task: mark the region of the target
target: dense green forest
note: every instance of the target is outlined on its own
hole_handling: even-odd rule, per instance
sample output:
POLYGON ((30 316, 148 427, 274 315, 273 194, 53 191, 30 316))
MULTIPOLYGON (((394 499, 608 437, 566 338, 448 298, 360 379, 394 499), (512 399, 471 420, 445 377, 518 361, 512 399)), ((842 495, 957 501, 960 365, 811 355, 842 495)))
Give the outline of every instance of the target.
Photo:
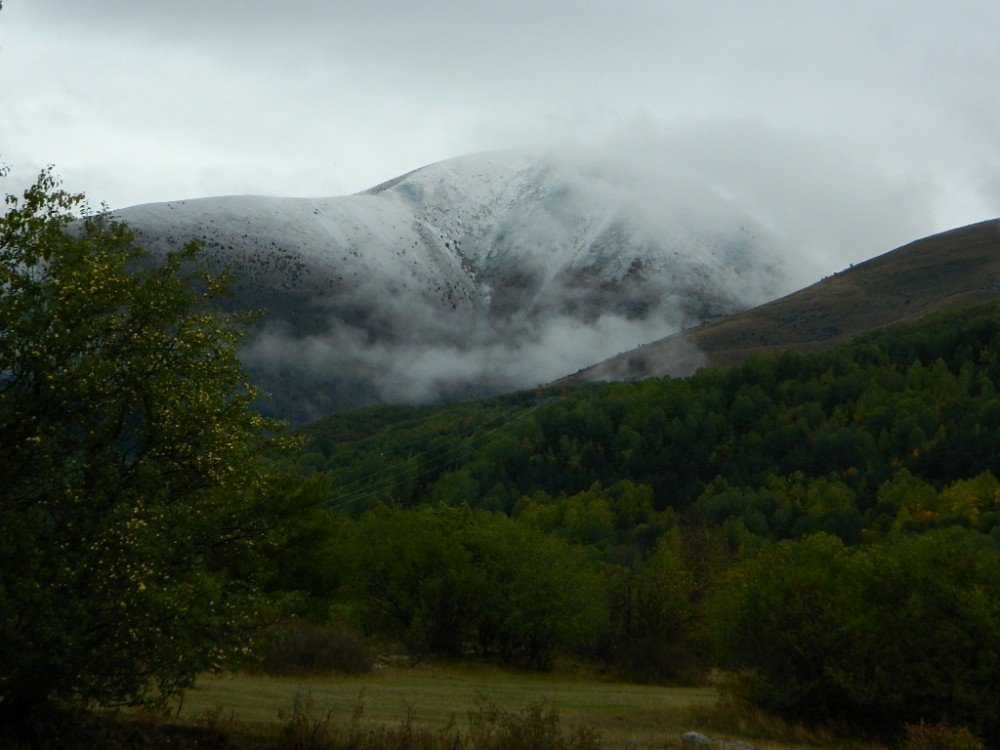
POLYGON ((897 530, 961 524, 991 535, 1000 523, 996 480, 988 473, 1000 462, 1000 404, 995 385, 1000 369, 1000 308, 992 303, 869 334, 851 344, 821 355, 786 353, 761 355, 740 367, 704 370, 689 378, 597 385, 568 393, 547 391, 447 407, 371 409, 335 416, 306 428, 302 465, 328 473, 333 507, 354 514, 380 503, 404 508, 427 504, 463 505, 502 512, 578 543, 594 545, 611 554, 616 547, 639 544, 649 551, 662 532, 664 517, 706 521, 724 527, 731 545, 798 537, 823 530, 851 543, 897 530))
POLYGON ((570 391, 549 389, 451 406, 374 408, 332 417, 304 429, 298 469, 326 478, 335 542, 308 576, 325 582, 324 596, 303 598, 302 612, 403 642, 412 653, 471 654, 545 668, 560 651, 596 658, 635 680, 699 680, 708 666, 724 664, 743 676, 738 689, 746 698, 796 718, 890 728, 918 720, 955 722, 995 741, 1000 718, 984 697, 1000 694, 1000 486, 995 475, 1000 457, 1000 305, 990 303, 871 333, 823 354, 770 353, 733 368, 703 370, 689 378, 595 385, 570 391))

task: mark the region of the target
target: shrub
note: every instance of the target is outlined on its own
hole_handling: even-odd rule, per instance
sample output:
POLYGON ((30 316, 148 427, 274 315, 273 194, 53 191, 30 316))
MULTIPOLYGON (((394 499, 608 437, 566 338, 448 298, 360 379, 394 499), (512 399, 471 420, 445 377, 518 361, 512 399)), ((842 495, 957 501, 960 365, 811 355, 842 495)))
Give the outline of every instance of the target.
POLYGON ((283 629, 278 637, 262 649, 260 662, 255 666, 258 671, 268 674, 303 674, 334 671, 349 674, 372 672, 376 663, 374 651, 363 636, 349 629, 336 625, 323 627, 306 621, 296 621, 283 629))
POLYGON ((968 727, 994 743, 1000 734, 1000 585, 995 574, 1000 567, 1000 552, 989 538, 958 528, 898 539, 892 543, 852 549, 834 537, 818 535, 796 542, 782 542, 739 568, 711 604, 711 621, 727 666, 743 672, 737 691, 759 706, 796 720, 850 724, 866 730, 897 731, 905 724, 925 719, 968 727))
POLYGON ((929 724, 922 721, 915 724, 909 724, 904 727, 904 740, 902 746, 902 750, 983 750, 983 743, 965 727, 956 727, 944 722, 929 724))
POLYGON ((470 731, 462 746, 480 748, 484 750, 594 750, 601 746, 599 733, 584 726, 566 733, 561 729, 559 715, 553 710, 540 705, 529 706, 518 713, 511 713, 485 704, 470 716, 470 731))

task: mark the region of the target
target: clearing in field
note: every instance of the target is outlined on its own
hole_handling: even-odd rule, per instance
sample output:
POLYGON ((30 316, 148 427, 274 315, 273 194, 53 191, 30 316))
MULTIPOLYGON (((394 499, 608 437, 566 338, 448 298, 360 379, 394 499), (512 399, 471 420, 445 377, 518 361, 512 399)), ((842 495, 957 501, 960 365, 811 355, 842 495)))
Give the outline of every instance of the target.
POLYGON ((535 705, 554 710, 566 730, 585 725, 600 732, 606 747, 659 747, 679 745, 692 713, 716 705, 716 689, 634 685, 566 672, 546 674, 502 670, 484 665, 420 665, 413 667, 391 667, 363 676, 326 675, 291 679, 253 675, 203 676, 186 695, 179 716, 189 721, 208 715, 247 724, 273 724, 290 710, 296 698, 308 697, 317 716, 331 712, 334 723, 349 724, 358 710, 364 723, 396 726, 409 719, 416 729, 438 729, 452 722, 462 726, 470 715, 488 706, 514 713, 535 705))

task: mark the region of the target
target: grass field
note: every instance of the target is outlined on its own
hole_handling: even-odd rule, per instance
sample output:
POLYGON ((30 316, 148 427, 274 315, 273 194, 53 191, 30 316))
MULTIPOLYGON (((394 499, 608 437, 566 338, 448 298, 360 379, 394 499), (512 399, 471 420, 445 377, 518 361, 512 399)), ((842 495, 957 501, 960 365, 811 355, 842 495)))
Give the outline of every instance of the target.
POLYGON ((470 714, 487 705, 515 713, 536 704, 556 711, 566 729, 586 725, 600 732, 606 747, 653 748, 679 746, 681 734, 689 729, 691 712, 716 705, 717 695, 713 688, 681 688, 625 684, 593 676, 566 672, 547 674, 502 670, 489 665, 420 665, 413 667, 391 667, 365 676, 321 676, 310 678, 280 678, 240 674, 221 677, 205 676, 186 694, 179 716, 190 721, 208 715, 226 721, 254 724, 274 723, 290 710, 297 695, 309 697, 318 716, 332 710, 333 720, 348 724, 360 704, 363 722, 397 725, 409 717, 415 727, 437 729, 453 721, 463 726, 470 714))

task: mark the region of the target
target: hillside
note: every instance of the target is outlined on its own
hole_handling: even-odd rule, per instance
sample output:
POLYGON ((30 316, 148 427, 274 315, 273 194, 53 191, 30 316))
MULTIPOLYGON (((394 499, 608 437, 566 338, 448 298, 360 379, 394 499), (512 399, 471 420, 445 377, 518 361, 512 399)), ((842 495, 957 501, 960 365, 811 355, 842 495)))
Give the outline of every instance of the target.
POLYGON ((774 297, 792 287, 779 268, 780 247, 770 234, 730 203, 693 180, 672 175, 653 185, 590 159, 493 152, 429 165, 355 195, 319 199, 230 196, 144 205, 116 211, 153 254, 163 254, 191 237, 203 240, 208 261, 237 275, 232 307, 265 310, 242 356, 256 382, 274 395, 273 412, 298 422, 339 410, 368 404, 438 402, 529 387, 688 325, 738 311, 774 297))
POLYGON ((742 693, 772 710, 821 722, 836 718, 866 734, 880 726, 887 734, 927 717, 971 728, 997 745, 1000 712, 981 697, 998 693, 997 648, 1000 619, 1000 483, 994 473, 1000 462, 1000 300, 930 314, 914 322, 885 327, 819 353, 770 352, 728 368, 705 368, 690 377, 610 383, 390 414, 381 409, 331 417, 306 429, 301 466, 325 472, 331 488, 328 507, 338 515, 337 542, 325 564, 346 582, 335 602, 360 613, 368 630, 440 654, 468 653, 538 667, 553 655, 532 643, 601 657, 635 679, 674 680, 696 676, 711 637, 725 668, 757 668, 742 693), (975 680, 976 688, 959 695, 953 686, 975 680))
POLYGON ((799 291, 767 304, 680 332, 602 362, 559 381, 569 383, 593 380, 632 380, 652 376, 690 374, 702 366, 740 363, 756 352, 773 349, 820 350, 864 332, 897 322, 916 319, 930 312, 1000 297, 1000 219, 994 219, 920 239, 836 274, 799 291))
MULTIPOLYGON (((856 340, 816 354, 775 352, 730 368, 707 368, 689 378, 653 378, 637 383, 595 384, 561 393, 531 394, 388 414, 383 408, 333 416, 306 428, 307 458, 314 468, 330 472, 333 506, 354 512, 381 502, 393 505, 464 504, 515 514, 535 505, 549 506, 553 521, 556 507, 593 504, 624 507, 620 520, 578 519, 593 542, 598 526, 611 548, 636 526, 634 486, 645 486, 651 509, 682 511, 697 505, 719 524, 753 510, 755 492, 768 496, 744 519, 756 534, 777 539, 796 534, 796 522, 856 540, 864 529, 889 528, 900 508, 880 503, 880 486, 903 469, 936 489, 994 467, 1000 459, 1000 410, 994 385, 999 365, 1000 301, 929 314, 913 324, 905 323, 867 333, 856 340), (799 493, 817 482, 840 499, 807 512, 811 500, 799 493)), ((990 532, 1000 516, 982 515, 983 531, 990 532)))

